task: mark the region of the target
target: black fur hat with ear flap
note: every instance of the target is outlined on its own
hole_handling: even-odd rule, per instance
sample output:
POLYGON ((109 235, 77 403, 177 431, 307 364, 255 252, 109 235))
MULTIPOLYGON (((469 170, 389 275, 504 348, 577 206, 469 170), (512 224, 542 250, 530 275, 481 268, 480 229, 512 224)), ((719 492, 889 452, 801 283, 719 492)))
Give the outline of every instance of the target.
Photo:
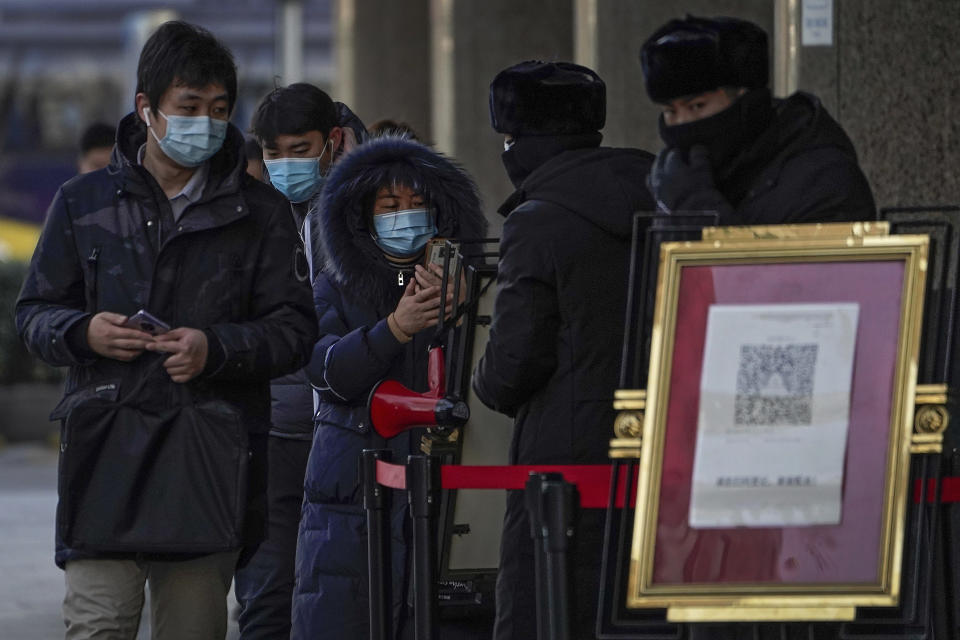
POLYGON ((556 135, 591 133, 601 130, 605 123, 606 94, 604 82, 595 72, 586 67, 567 62, 525 61, 499 72, 490 85, 489 102, 491 125, 496 132, 517 136, 530 135, 556 135))
POLYGON ((688 15, 683 19, 672 20, 652 34, 642 46, 640 57, 648 95, 655 103, 666 103, 678 97, 694 95, 724 87, 755 89, 767 86, 769 80, 767 35, 760 27, 748 21, 730 17, 702 18, 688 15))

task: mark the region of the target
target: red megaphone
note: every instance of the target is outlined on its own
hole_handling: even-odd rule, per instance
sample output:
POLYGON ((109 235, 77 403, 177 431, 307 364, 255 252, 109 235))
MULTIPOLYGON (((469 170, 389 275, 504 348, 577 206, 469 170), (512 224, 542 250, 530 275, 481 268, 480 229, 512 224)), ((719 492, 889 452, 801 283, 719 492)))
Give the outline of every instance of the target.
POLYGON ((368 401, 368 406, 370 422, 377 433, 384 438, 390 438, 414 427, 428 427, 432 426, 455 427, 462 426, 469 418, 469 408, 464 402, 454 397, 446 397, 444 380, 445 376, 444 354, 441 346, 431 347, 428 358, 428 381, 429 391, 422 393, 414 392, 395 380, 386 380, 375 386, 371 392, 368 401))

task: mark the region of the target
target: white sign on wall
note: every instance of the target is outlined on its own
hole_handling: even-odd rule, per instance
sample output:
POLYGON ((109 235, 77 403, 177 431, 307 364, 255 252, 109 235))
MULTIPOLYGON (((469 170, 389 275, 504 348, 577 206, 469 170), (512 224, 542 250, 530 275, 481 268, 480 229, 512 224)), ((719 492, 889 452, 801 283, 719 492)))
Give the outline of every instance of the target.
POLYGON ((833 0, 803 0, 801 20, 802 25, 801 32, 801 46, 833 46, 833 0))

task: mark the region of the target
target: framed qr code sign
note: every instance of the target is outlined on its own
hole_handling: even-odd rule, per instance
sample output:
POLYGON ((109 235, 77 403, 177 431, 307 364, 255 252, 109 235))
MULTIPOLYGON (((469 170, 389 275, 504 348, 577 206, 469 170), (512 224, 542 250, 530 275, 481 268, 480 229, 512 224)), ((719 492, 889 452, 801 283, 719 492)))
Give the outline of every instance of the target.
POLYGON ((926 269, 928 238, 923 235, 887 235, 885 223, 870 225, 822 225, 708 230, 703 241, 666 243, 661 245, 628 582, 627 607, 666 609, 668 621, 854 620, 857 607, 891 607, 898 602, 926 269))

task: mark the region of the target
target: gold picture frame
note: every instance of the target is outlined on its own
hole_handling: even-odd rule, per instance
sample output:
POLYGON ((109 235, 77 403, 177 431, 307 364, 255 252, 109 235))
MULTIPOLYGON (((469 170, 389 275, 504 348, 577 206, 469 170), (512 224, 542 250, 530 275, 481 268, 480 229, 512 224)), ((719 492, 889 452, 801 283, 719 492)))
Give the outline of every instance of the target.
MULTIPOLYGON (((705 229, 702 242, 665 243, 661 247, 647 390, 618 390, 615 407, 622 411, 610 455, 619 458, 639 457, 640 463, 627 592, 627 608, 666 608, 668 620, 680 622, 737 621, 853 620, 858 607, 886 607, 898 604, 907 502, 910 453, 929 452, 936 434, 914 432, 914 404, 918 391, 916 379, 927 265, 928 237, 919 235, 888 235, 886 223, 853 224, 772 226, 705 229), (692 401, 700 390, 677 384, 683 363, 696 360, 682 351, 700 326, 688 319, 711 305, 685 290, 683 315, 677 310, 687 274, 723 274, 728 267, 761 277, 756 300, 739 300, 739 304, 770 303, 763 297, 776 290, 777 302, 797 291, 798 301, 808 302, 824 287, 837 300, 849 296, 866 301, 865 310, 887 308, 886 320, 868 313, 860 320, 852 397, 861 392, 883 398, 887 391, 872 381, 891 379, 888 408, 870 407, 856 422, 875 426, 851 430, 845 453, 867 451, 884 477, 862 478, 863 486, 877 486, 869 523, 841 522, 832 534, 849 546, 860 530, 865 539, 877 540, 874 560, 832 569, 824 580, 784 578, 779 556, 767 567, 758 561, 757 579, 737 579, 738 571, 715 568, 690 570, 682 563, 686 547, 707 539, 708 532, 688 526, 685 534, 675 534, 676 524, 661 522, 661 512, 673 507, 663 500, 671 480, 664 480, 664 452, 682 449, 670 444, 673 433, 690 427, 671 412, 671 402, 692 401), (871 339, 896 336, 896 345, 886 347, 889 358, 873 361, 858 379, 857 368, 866 364, 871 339), (899 277, 880 280, 862 276, 876 269, 899 277), (661 568, 676 560, 683 566, 673 574, 661 568), (829 287, 822 286, 824 273, 831 273, 829 287), (885 425, 875 418, 887 415, 885 425), (681 540, 688 534, 695 542, 681 540), (807 274, 820 274, 807 281, 807 274)), ((752 563, 754 553, 767 557, 771 553, 750 548, 751 535, 761 534, 774 541, 803 527, 768 527, 762 531, 709 532, 716 540, 726 535, 731 542, 720 562, 735 566, 737 552, 752 563)), ((942 389, 919 389, 922 398, 942 399, 942 389)), ((851 402, 851 421, 864 404, 851 402)), ((873 557, 869 548, 862 557, 873 557)))

